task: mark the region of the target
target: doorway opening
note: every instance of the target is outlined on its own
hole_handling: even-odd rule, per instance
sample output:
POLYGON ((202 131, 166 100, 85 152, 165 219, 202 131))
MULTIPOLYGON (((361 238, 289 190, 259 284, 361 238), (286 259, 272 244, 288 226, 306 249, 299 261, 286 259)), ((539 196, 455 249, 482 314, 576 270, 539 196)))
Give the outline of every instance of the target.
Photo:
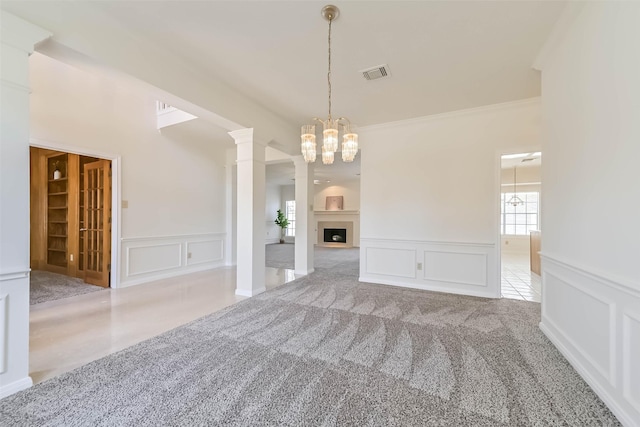
POLYGON ((105 288, 110 287, 112 265, 112 161, 108 159, 32 146, 30 152, 31 247, 30 254, 31 268, 34 272, 34 279, 40 278, 50 286, 46 290, 49 295, 39 295, 41 299, 57 299, 87 292, 81 285, 88 284, 105 288))
POLYGON ((539 255, 541 230, 540 232, 541 158, 541 152, 525 152, 501 155, 500 186, 500 235, 501 297, 506 298, 541 302, 540 260, 539 255))

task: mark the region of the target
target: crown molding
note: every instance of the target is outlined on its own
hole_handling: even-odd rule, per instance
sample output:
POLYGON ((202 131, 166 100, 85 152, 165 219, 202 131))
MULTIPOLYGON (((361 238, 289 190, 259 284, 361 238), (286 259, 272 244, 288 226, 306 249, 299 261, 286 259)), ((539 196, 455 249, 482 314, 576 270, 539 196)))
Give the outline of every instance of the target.
POLYGON ((409 119, 361 127, 359 129, 361 133, 376 131, 400 127, 404 127, 423 124, 448 118, 470 116, 487 112, 504 110, 524 106, 538 104, 540 103, 540 97, 534 97, 521 100, 507 102, 460 110, 409 119))

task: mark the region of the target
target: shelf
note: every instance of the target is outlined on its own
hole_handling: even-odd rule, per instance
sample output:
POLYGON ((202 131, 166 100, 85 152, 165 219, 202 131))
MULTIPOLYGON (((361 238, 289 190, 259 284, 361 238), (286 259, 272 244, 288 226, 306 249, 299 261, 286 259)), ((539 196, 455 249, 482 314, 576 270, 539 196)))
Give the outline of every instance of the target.
POLYGON ((48 207, 49 210, 53 210, 54 209, 58 210, 63 209, 68 209, 68 207, 67 206, 59 207, 50 207, 52 206, 48 207))
POLYGON ((48 223, 55 224, 67 224, 67 221, 48 221, 48 223))
POLYGON ((55 252, 59 252, 66 253, 66 249, 62 249, 48 248, 48 251, 55 252))
POLYGON ((69 193, 65 191, 66 192, 59 192, 49 193, 48 196, 53 196, 66 195, 69 193))
POLYGON ((69 236, 65 235, 61 235, 52 234, 48 235, 48 237, 57 238, 66 238, 69 236))
POLYGON ((62 177, 64 178, 55 179, 51 179, 47 181, 49 182, 56 182, 65 181, 69 178, 65 177, 62 177))

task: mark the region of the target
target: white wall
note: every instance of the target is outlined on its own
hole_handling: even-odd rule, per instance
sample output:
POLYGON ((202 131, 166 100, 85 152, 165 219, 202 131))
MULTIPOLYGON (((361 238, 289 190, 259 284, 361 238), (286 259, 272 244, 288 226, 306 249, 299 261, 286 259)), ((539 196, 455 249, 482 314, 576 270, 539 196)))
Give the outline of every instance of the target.
POLYGON ((546 59, 542 64, 544 134, 542 176, 545 183, 552 182, 543 192, 542 288, 542 329, 603 399, 625 425, 640 425, 640 275, 638 268, 640 257, 640 175, 637 163, 640 155, 640 4, 635 2, 593 2, 587 4, 562 28, 550 42, 546 59))
POLYGON ((426 289, 493 297, 499 297, 499 261, 497 256, 499 237, 499 173, 501 153, 533 151, 539 146, 540 123, 539 100, 534 99, 376 126, 361 129, 362 153, 361 194, 361 280, 409 286, 426 289))
POLYGON ((28 56, 33 50, 34 44, 51 36, 48 32, 3 11, 0 15, 0 94, 0 283, 0 399, 31 386, 32 381, 29 375, 29 228, 29 91, 28 56))
POLYGON ((360 209, 360 179, 351 179, 353 180, 335 181, 327 183, 322 183, 315 185, 314 208, 315 211, 323 211, 326 207, 326 196, 343 196, 343 210, 354 210, 356 211, 360 209))
POLYGON ((156 128, 155 100, 131 87, 122 85, 99 75, 90 74, 39 54, 30 57, 30 72, 33 91, 31 97, 31 138, 39 144, 50 144, 54 147, 73 147, 121 156, 122 200, 128 201, 128 208, 121 210, 122 253, 121 282, 123 286, 220 265, 224 262, 225 204, 225 154, 221 146, 212 141, 185 139, 174 127, 160 133, 156 128))

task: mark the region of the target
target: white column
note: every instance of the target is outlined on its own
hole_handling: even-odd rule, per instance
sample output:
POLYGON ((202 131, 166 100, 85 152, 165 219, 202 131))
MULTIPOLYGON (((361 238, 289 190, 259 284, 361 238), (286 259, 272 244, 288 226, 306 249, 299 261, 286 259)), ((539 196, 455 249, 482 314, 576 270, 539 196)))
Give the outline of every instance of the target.
POLYGON ((314 252, 315 232, 314 209, 313 205, 314 201, 314 164, 305 162, 302 156, 296 156, 293 158, 295 166, 295 192, 296 208, 295 231, 295 274, 307 275, 314 271, 314 252))
POLYGON ((0 257, 0 398, 4 397, 31 386, 32 381, 29 375, 29 288, 30 256, 29 251, 30 227, 29 144, 29 87, 28 56, 33 50, 34 44, 49 37, 50 33, 3 11, 1 15, 1 22, 0 113, 0 257))
POLYGON ((230 149, 226 151, 225 174, 225 227, 226 231, 225 240, 225 265, 231 266, 236 264, 236 229, 237 225, 236 210, 236 189, 237 183, 236 179, 237 175, 236 161, 237 149, 230 149))
POLYGON ((266 290, 265 283, 265 206, 266 202, 265 189, 265 150, 266 146, 254 140, 252 127, 251 128, 228 132, 234 138, 237 148, 237 274, 236 295, 247 296, 253 296, 266 290))

